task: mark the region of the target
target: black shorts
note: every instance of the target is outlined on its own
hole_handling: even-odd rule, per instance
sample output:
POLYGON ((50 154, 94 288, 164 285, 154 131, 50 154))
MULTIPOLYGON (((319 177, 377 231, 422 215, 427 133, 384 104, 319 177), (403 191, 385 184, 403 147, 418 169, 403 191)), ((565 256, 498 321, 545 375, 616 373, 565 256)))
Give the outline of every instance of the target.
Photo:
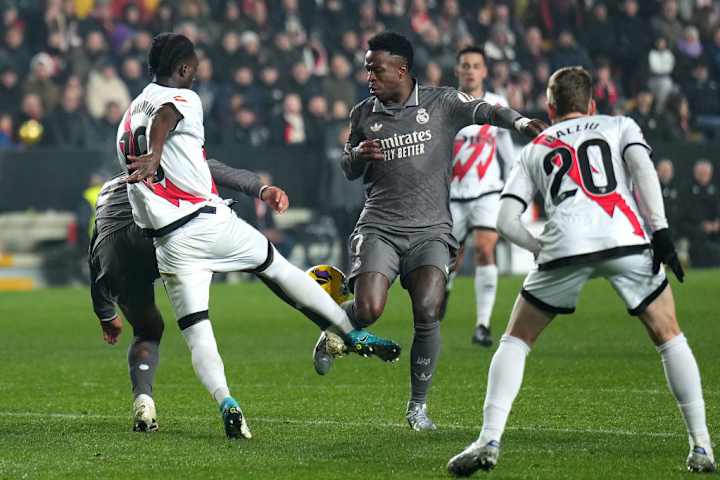
POLYGON ((408 275, 419 267, 428 266, 433 266, 439 269, 447 278, 457 250, 450 234, 423 234, 413 233, 401 234, 391 233, 365 227, 355 231, 350 239, 349 245, 351 265, 351 270, 348 281, 351 291, 354 286, 354 279, 362 273, 377 272, 387 277, 391 285, 395 279, 399 274, 402 287, 407 288, 406 280, 408 275))
POLYGON ((145 236, 137 225, 132 224, 110 234, 94 247, 91 253, 90 267, 93 271, 93 277, 107 289, 112 298, 116 298, 118 304, 128 306, 145 306, 154 304, 154 282, 159 276, 153 240, 145 236))

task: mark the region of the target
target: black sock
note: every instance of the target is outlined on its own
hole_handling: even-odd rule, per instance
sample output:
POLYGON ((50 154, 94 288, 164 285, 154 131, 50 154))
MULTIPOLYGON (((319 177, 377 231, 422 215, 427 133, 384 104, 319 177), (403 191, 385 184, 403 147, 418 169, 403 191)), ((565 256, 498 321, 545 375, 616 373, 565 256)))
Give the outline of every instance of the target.
POLYGON ((128 350, 128 363, 133 392, 135 397, 141 394, 145 394, 152 397, 152 392, 155 374, 159 361, 159 342, 155 341, 143 340, 139 337, 135 337, 128 350))
POLYGON ((440 351, 441 342, 440 329, 440 323, 437 321, 425 323, 416 323, 414 327, 414 337, 410 355, 411 365, 411 401, 421 403, 425 403, 428 391, 432 382, 432 377, 435 370, 440 351))

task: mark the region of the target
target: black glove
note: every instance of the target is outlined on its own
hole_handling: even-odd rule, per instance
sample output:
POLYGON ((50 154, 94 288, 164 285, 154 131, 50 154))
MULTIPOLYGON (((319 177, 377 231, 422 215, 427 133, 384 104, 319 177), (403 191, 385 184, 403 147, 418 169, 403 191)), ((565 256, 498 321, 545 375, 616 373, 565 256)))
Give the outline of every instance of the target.
POLYGON ((539 135, 543 131, 549 127, 542 120, 536 119, 527 119, 523 118, 518 120, 515 125, 517 131, 527 137, 533 139, 539 135))
POLYGON ((652 237, 653 259, 653 273, 657 274, 660 268, 660 264, 663 263, 671 269, 680 282, 683 282, 685 274, 679 260, 668 227, 654 232, 652 237))

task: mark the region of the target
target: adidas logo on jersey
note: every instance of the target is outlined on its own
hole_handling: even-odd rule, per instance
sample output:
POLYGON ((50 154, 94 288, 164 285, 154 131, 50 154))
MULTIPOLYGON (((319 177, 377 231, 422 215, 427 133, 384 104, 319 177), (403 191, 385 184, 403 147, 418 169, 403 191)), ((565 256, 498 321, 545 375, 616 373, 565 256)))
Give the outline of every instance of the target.
POLYGON ((376 122, 376 123, 370 126, 370 130, 373 132, 377 132, 381 130, 383 126, 381 123, 376 122))

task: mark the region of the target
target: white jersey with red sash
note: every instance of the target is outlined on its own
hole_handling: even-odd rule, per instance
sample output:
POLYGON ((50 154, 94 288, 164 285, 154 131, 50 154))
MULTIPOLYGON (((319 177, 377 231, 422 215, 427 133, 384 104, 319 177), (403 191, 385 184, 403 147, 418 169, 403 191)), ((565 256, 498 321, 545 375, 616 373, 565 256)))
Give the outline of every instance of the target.
POLYGON ((192 90, 166 87, 151 82, 131 104, 118 129, 116 147, 119 162, 126 168, 127 155, 139 155, 147 153, 150 127, 154 116, 161 106, 169 104, 181 115, 181 119, 165 141, 160 167, 155 177, 136 184, 128 184, 128 193, 135 222, 144 229, 157 230, 193 213, 207 204, 222 204, 205 159, 203 113, 200 97, 192 90))
POLYGON ((627 252, 644 248, 649 241, 639 209, 634 197, 632 181, 623 159, 624 152, 631 145, 641 145, 649 149, 639 126, 631 118, 596 115, 567 120, 552 126, 524 148, 502 193, 502 197, 513 197, 529 205, 538 191, 543 195, 548 220, 540 239, 542 246, 537 262, 541 269, 567 263, 574 257, 597 254, 593 257, 615 257, 627 252))

